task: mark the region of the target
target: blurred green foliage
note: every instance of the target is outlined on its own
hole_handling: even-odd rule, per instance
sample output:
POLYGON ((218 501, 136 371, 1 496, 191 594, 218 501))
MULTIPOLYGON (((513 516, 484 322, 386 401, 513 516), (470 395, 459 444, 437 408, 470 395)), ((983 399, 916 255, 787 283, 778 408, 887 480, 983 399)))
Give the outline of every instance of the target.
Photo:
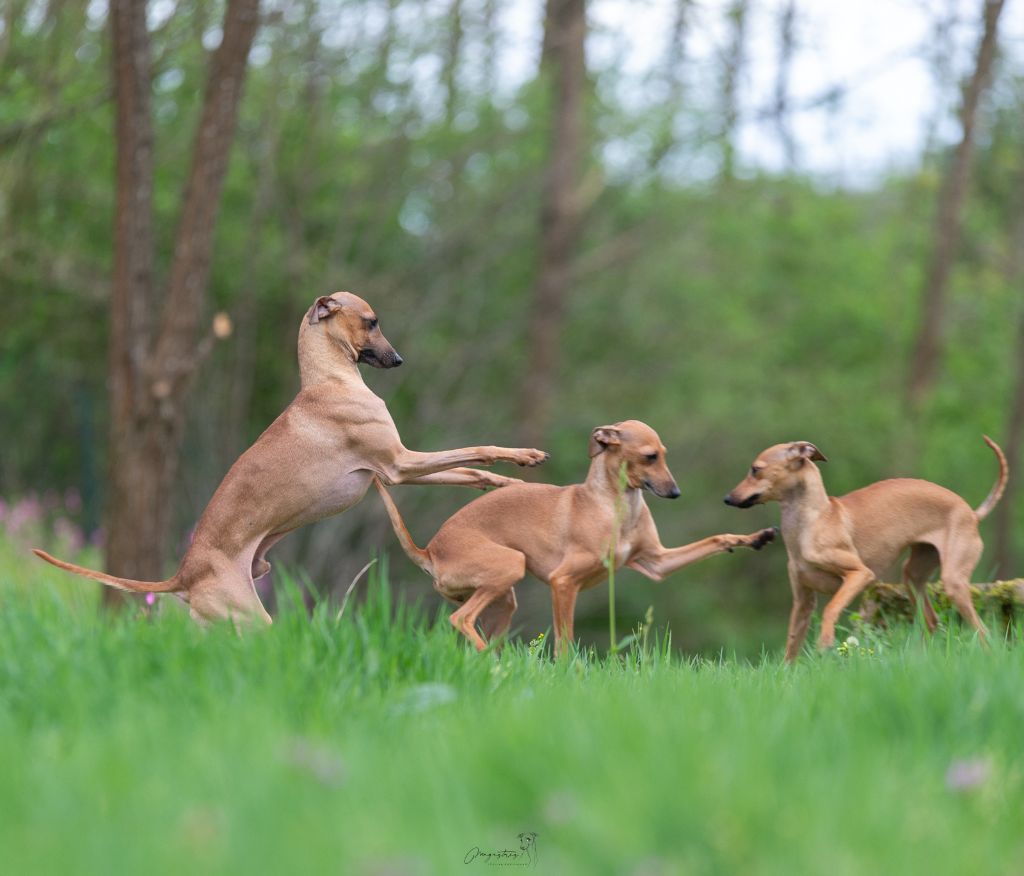
MULTIPOLYGON (((589 429, 625 418, 640 418, 660 431, 684 496, 676 503, 650 499, 665 544, 680 544, 717 531, 750 531, 776 521, 773 508, 737 513, 720 502, 762 447, 782 440, 811 439, 829 455, 825 481, 835 494, 896 473, 928 477, 980 502, 996 474, 980 434, 1003 435, 1010 398, 1015 325, 1022 305, 1020 277, 1011 270, 1024 176, 1021 78, 1007 56, 989 101, 953 296, 941 384, 912 431, 901 399, 943 155, 922 155, 919 167, 850 191, 802 175, 775 176, 751 169, 727 186, 684 171, 708 163, 707 105, 694 98, 678 110, 695 139, 676 144, 671 171, 645 166, 642 145, 658 138, 666 116, 622 100, 613 69, 595 70, 588 217, 570 300, 546 478, 563 483, 583 478, 589 429), (605 161, 610 146, 634 145, 627 162, 605 161)), ((289 402, 297 386, 294 343, 300 315, 316 295, 344 287, 368 298, 407 365, 397 372, 367 373, 367 381, 387 400, 408 446, 426 449, 477 443, 515 444, 530 283, 534 276, 546 104, 535 83, 510 93, 498 87, 485 53, 493 34, 477 3, 465 19, 467 54, 450 114, 434 74, 450 20, 412 2, 396 6, 395 28, 378 26, 392 3, 343 0, 289 5, 273 13, 257 39, 217 232, 210 300, 232 315, 236 331, 211 356, 195 393, 179 495, 173 497, 183 536, 232 461, 289 402)), ((105 455, 105 340, 113 202, 113 149, 109 46, 102 9, 66 3, 56 17, 17 18, 0 61, 0 282, 4 300, 0 374, 0 496, 79 485, 89 529, 100 523, 105 455)), ((781 639, 789 595, 782 547, 716 559, 657 586, 625 571, 619 597, 627 626, 653 604, 687 650, 725 647, 750 652, 781 639)), ((159 258, 168 257, 204 74, 207 43, 219 20, 217 4, 181 2, 153 26, 159 258)), ((392 541, 382 510, 372 496, 356 510, 298 533, 275 550, 278 559, 305 565, 321 589, 343 588, 371 551, 392 541)), ((395 495, 421 544, 471 494, 450 489, 408 489, 395 495)), ((546 592, 528 583, 520 594, 531 629, 544 627, 546 592)), ((581 602, 581 624, 603 630, 602 595, 581 602)), ((420 589, 428 583, 402 561, 395 574, 420 589)))

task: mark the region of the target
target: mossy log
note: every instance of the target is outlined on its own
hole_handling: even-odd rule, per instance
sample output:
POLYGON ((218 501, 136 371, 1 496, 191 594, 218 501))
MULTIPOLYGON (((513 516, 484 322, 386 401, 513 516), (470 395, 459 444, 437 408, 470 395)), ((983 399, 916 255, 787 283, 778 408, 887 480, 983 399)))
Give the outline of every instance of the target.
MULTIPOLYGON (((878 582, 869 586, 865 592, 859 607, 862 618, 869 623, 885 626, 891 622, 910 621, 914 619, 914 609, 906 585, 878 582)), ((971 594, 976 610, 982 615, 1001 614, 1008 623, 1024 608, 1024 577, 1009 580, 971 585, 971 594)), ((928 585, 929 598, 938 613, 948 609, 951 605, 939 581, 928 585)))

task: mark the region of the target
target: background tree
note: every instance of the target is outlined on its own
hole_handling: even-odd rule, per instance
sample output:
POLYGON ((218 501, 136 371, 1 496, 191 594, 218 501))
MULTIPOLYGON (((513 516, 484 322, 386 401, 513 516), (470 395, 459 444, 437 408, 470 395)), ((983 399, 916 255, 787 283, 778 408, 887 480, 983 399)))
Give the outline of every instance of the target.
POLYGON ((663 114, 660 125, 653 138, 649 164, 651 169, 657 169, 667 154, 672 150, 677 141, 676 129, 684 92, 685 43, 693 14, 693 0, 676 0, 659 77, 665 86, 665 94, 663 114))
POLYGON ((528 354, 522 406, 522 441, 528 446, 538 446, 544 442, 551 415, 553 388, 560 362, 560 345, 571 281, 572 262, 582 228, 583 216, 581 180, 585 146, 586 114, 585 106, 586 84, 585 44, 587 31, 585 0, 547 0, 540 73, 550 89, 551 110, 548 159, 544 173, 540 219, 540 250, 537 274, 529 310, 527 345, 528 354))
POLYGON ((774 92, 773 118, 783 155, 783 165, 788 172, 792 172, 796 166, 796 146, 790 126, 789 97, 789 80, 796 47, 796 23, 797 7, 796 0, 786 0, 779 14, 778 49, 778 64, 774 92))
MULTIPOLYGON (((1003 447, 1010 474, 1004 499, 994 512, 996 574, 1001 577, 1011 577, 1020 574, 1017 567, 1018 554, 1015 548, 1019 543, 1015 538, 1014 528, 1020 512, 1021 452, 1024 448, 1024 295, 1016 303, 1017 332, 1013 343, 1008 345, 1010 364, 1009 396, 1003 447)), ((1008 285, 1019 290, 1024 289, 1024 155, 1018 150, 1014 150, 1016 182, 1010 201, 1012 216, 1008 238, 1008 253, 1005 263, 1005 273, 1008 285)))
POLYGON ((751 0, 732 0, 727 10, 728 42, 721 56, 721 126, 720 141, 722 154, 720 176, 723 181, 728 182, 734 179, 737 126, 740 117, 739 98, 740 81, 745 61, 747 21, 751 0))
POLYGON ((918 407, 936 380, 942 351, 951 271, 960 244, 963 206, 969 185, 971 164, 975 145, 978 109, 989 82, 997 48, 998 24, 1005 0, 982 0, 982 31, 975 57, 974 69, 965 87, 960 115, 962 134, 944 179, 936 212, 931 250, 920 299, 920 317, 911 359, 906 395, 913 409, 918 407))
MULTIPOLYGON (((140 579, 161 579, 167 559, 171 516, 168 498, 178 474, 180 445, 186 420, 186 400, 210 340, 200 338, 199 328, 205 303, 215 222, 232 142, 248 55, 259 23, 259 0, 229 0, 225 13, 222 39, 210 59, 208 76, 165 289, 161 291, 155 281, 153 213, 154 138, 152 123, 152 72, 145 3, 115 0, 110 9, 116 115, 117 187, 109 342, 110 458, 106 566, 113 574, 140 579)), ((111 600, 116 592, 106 588, 104 598, 111 600)))

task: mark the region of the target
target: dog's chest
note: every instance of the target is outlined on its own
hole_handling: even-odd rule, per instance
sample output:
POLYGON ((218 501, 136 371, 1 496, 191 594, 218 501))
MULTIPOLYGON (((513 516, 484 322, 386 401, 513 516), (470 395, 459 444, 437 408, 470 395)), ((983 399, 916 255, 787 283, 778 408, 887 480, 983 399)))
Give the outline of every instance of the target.
POLYGON ((340 513, 358 502, 364 496, 371 482, 372 474, 365 470, 356 470, 333 478, 323 484, 323 490, 317 503, 317 510, 318 516, 326 516, 340 513))
POLYGON ((621 533, 615 546, 615 557, 616 567, 622 566, 630 557, 634 547, 634 543, 630 533, 621 533))

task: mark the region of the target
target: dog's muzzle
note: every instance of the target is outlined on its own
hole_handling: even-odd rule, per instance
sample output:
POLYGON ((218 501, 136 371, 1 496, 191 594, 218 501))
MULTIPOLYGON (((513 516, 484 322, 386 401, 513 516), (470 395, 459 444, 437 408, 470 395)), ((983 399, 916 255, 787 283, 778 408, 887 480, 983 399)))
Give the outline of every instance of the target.
POLYGON ((388 350, 379 352, 371 348, 366 348, 361 350, 358 357, 358 361, 376 368, 387 369, 400 366, 404 360, 397 351, 392 348, 388 350))
POLYGON ((731 506, 744 509, 749 508, 756 504, 761 494, 754 494, 741 501, 736 500, 730 493, 724 499, 724 503, 731 506))
POLYGON ((645 479, 643 482, 643 487, 657 496, 662 498, 677 499, 680 495, 680 490, 674 482, 667 486, 656 487, 651 481, 645 479))

